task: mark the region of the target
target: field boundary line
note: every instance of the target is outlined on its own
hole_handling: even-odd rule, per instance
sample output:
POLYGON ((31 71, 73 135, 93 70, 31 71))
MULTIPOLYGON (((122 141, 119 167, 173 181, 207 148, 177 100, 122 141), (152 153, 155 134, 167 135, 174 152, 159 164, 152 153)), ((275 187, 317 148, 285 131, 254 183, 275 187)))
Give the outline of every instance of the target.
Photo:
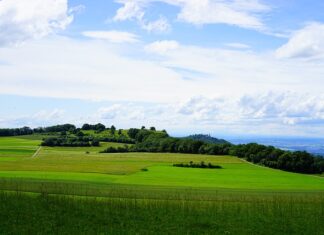
MULTIPOLYGON (((248 164, 258 167, 263 168, 276 170, 280 170, 281 169, 268 168, 270 167, 263 166, 256 164, 250 162, 244 159, 239 158, 241 159, 240 160, 248 164)), ((309 174, 305 174, 293 172, 289 172, 291 173, 300 174, 307 176, 315 177, 316 178, 320 178, 324 180, 324 177, 316 175, 309 174)))
POLYGON ((252 163, 244 159, 240 158, 240 160, 250 165, 262 168, 265 169, 263 168, 267 169, 271 169, 271 168, 259 165, 252 163))
POLYGON ((31 158, 33 158, 37 157, 37 156, 41 149, 41 147, 40 145, 34 154, 33 154, 31 158))

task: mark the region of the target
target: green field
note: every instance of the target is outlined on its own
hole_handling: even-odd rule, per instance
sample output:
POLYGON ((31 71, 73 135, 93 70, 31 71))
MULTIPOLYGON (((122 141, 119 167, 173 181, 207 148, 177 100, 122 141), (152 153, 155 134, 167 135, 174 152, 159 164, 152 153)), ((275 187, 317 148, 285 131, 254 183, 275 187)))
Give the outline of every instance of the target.
MULTIPOLYGON (((79 227, 73 219, 69 219, 70 213, 77 217, 90 234, 122 234, 147 233, 200 234, 274 234, 324 234, 324 226, 321 222, 324 218, 324 177, 291 173, 262 167, 248 163, 236 157, 181 154, 151 153, 132 153, 102 154, 98 152, 109 146, 124 146, 117 143, 101 143, 100 147, 71 148, 55 147, 39 147, 40 139, 26 136, 21 138, 0 138, 0 206, 0 211, 8 211, 16 204, 33 214, 31 218, 23 213, 17 220, 15 212, 11 215, 24 235, 41 231, 48 234, 48 229, 58 229, 57 233, 75 234, 79 227), (198 162, 204 161, 222 166, 222 169, 197 169, 173 167, 173 163, 187 163, 191 161, 198 162), (33 223, 38 223, 40 231, 29 226, 33 223), (55 228, 58 219, 63 227, 55 228), (39 223, 50 223, 48 228, 39 223), (35 222, 38 217, 42 217, 41 221, 35 222), (55 215, 47 217, 49 212, 55 215), (134 221, 127 225, 128 220, 134 221), (90 208, 97 208, 93 212, 90 208), (271 226, 278 226, 274 230, 271 226)), ((13 225, 4 223, 5 214, 0 212, 0 232, 5 231, 15 234, 13 225)))
POLYGON ((249 164, 238 158, 229 156, 214 156, 182 154, 152 153, 133 153, 99 154, 99 151, 109 146, 117 146, 123 144, 113 143, 102 143, 102 147, 75 148, 51 147, 43 147, 36 156, 32 157, 37 148, 38 141, 15 138, 4 138, 0 140, 1 151, 0 178, 6 178, 60 180, 93 183, 125 185, 134 185, 184 187, 226 189, 253 190, 279 190, 287 191, 324 190, 324 178, 308 175, 290 173, 249 164), (222 166, 223 169, 193 169, 172 167, 173 163, 187 163, 191 161, 197 162, 204 161, 222 166), (145 167, 146 171, 142 171, 145 167))

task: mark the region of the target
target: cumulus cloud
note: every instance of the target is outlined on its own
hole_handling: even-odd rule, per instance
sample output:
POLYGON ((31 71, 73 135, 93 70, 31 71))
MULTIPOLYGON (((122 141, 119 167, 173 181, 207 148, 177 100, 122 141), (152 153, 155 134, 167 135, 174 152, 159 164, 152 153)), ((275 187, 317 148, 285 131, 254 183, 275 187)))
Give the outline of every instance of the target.
POLYGON ((11 44, 11 45, 23 42, 29 39, 40 38, 66 28, 73 20, 73 16, 72 14, 74 10, 70 11, 69 12, 67 0, 41 0, 43 1, 35 0, 2 0, 0 3, 0 46, 11 44))
POLYGON ((120 31, 86 31, 82 33, 85 36, 90 38, 109 41, 113 43, 134 43, 139 41, 138 36, 134 34, 128 32, 120 31))
POLYGON ((197 25, 210 24, 220 24, 218 23, 233 25, 249 29, 264 30, 265 28, 260 15, 262 13, 270 10, 270 7, 257 0, 233 0, 229 1, 217 0, 171 0, 119 0, 115 1, 124 5, 118 10, 114 19, 117 20, 126 20, 133 19, 142 20, 144 17, 146 8, 153 2, 161 2, 175 6, 181 9, 178 15, 178 20, 197 25))
POLYGON ((123 7, 119 8, 114 18, 115 21, 121 21, 134 19, 138 20, 142 20, 145 14, 145 12, 142 7, 142 5, 140 5, 138 1, 116 1, 123 4, 123 7))
POLYGON ((144 9, 148 2, 142 1, 130 1, 118 0, 116 1, 120 3, 124 6, 118 9, 116 14, 113 19, 114 21, 118 21, 133 20, 137 21, 141 28, 149 32, 162 33, 170 31, 171 27, 171 26, 166 18, 162 16, 158 19, 154 21, 150 21, 146 19, 145 18, 145 11, 144 9))
POLYGON ((259 93, 242 95, 238 97, 234 97, 229 95, 219 95, 215 97, 197 96, 181 101, 172 101, 164 103, 130 102, 109 102, 109 104, 103 105, 94 112, 93 111, 86 117, 78 117, 67 110, 60 109, 48 110, 42 110, 34 114, 26 115, 17 115, 14 117, 3 117, 0 121, 0 126, 19 126, 28 125, 34 127, 68 122, 80 125, 85 122, 96 123, 100 122, 106 125, 115 125, 119 128, 139 127, 143 125, 150 126, 155 126, 160 129, 165 129, 176 132, 184 129, 187 133, 191 130, 200 131, 217 135, 217 133, 233 134, 237 133, 242 134, 261 134, 294 135, 300 134, 305 135, 309 131, 314 135, 321 135, 324 130, 324 108, 323 95, 312 95, 304 93, 288 92, 269 92, 264 94, 259 93))
POLYGON ((257 133, 286 135, 300 133, 305 133, 305 126, 309 130, 315 131, 318 127, 322 132, 324 121, 324 108, 323 95, 316 96, 304 93, 286 92, 269 92, 264 94, 243 95, 236 98, 229 96, 221 95, 216 97, 196 96, 180 102, 158 103, 116 103, 99 109, 96 114, 94 120, 106 123, 117 123, 125 127, 146 125, 155 125, 160 128, 173 129, 178 130, 182 128, 188 130, 192 129, 208 131, 214 133, 221 130, 228 134, 237 132, 247 134, 257 133))
POLYGON ((312 23, 299 30, 293 33, 287 44, 286 44, 281 47, 276 51, 276 55, 280 58, 307 58, 324 57, 324 24, 318 23, 312 23))

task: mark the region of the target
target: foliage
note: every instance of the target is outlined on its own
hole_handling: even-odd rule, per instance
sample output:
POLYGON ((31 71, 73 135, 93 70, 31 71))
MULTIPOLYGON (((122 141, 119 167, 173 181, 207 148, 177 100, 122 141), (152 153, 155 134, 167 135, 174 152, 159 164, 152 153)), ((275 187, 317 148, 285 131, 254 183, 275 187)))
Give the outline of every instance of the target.
POLYGON ((185 138, 196 140, 199 140, 205 142, 205 143, 220 144, 229 144, 229 142, 223 139, 221 139, 215 138, 209 135, 199 134, 194 134, 196 135, 191 135, 185 138))
POLYGON ((192 161, 190 161, 189 164, 180 163, 174 164, 172 165, 176 167, 193 168, 201 168, 205 169, 203 168, 212 169, 221 169, 222 167, 218 165, 214 165, 211 163, 205 164, 204 160, 199 163, 195 163, 192 161))
POLYGON ((75 125, 71 124, 65 124, 61 125, 58 125, 46 127, 41 127, 33 129, 34 133, 47 133, 60 132, 75 131, 76 129, 75 125))
POLYGON ((94 125, 88 124, 87 123, 83 125, 81 129, 84 130, 94 130, 100 132, 106 129, 105 125, 104 125, 100 123, 94 125))
POLYGON ((122 153, 129 152, 129 149, 127 145, 123 146, 125 147, 113 147, 111 146, 100 152, 101 153, 122 153))
POLYGON ((100 145, 98 140, 87 137, 79 136, 77 137, 56 137, 44 138, 43 142, 40 144, 43 146, 47 146, 52 147, 56 146, 67 147, 81 147, 98 146, 100 145))
POLYGON ((33 130, 31 128, 27 127, 24 127, 20 128, 9 129, 9 128, 4 129, 0 129, 0 136, 11 136, 28 135, 33 134, 33 130))

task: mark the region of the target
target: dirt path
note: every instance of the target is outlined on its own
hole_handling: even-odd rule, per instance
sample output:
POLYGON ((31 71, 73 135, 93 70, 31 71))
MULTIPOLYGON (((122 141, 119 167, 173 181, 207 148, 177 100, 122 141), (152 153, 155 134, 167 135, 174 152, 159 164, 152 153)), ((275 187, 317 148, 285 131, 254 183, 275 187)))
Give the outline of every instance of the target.
POLYGON ((34 154, 33 154, 31 158, 33 158, 37 157, 37 156, 39 153, 41 149, 41 146, 39 147, 38 148, 34 154))

